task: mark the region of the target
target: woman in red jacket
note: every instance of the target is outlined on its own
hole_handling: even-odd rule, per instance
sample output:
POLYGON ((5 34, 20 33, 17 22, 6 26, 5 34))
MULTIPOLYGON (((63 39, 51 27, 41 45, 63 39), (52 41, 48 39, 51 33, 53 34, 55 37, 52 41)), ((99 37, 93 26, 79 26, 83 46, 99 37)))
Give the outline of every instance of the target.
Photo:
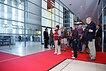
POLYGON ((60 49, 61 41, 61 31, 59 29, 59 25, 57 25, 54 33, 54 40, 55 46, 55 50, 54 54, 60 55, 61 53, 61 47, 60 49))

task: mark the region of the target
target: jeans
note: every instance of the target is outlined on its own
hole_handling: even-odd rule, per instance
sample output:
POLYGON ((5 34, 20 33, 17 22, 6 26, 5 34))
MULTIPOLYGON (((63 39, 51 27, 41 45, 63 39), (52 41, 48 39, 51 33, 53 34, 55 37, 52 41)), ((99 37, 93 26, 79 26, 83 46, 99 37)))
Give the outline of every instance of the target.
POLYGON ((72 44, 73 49, 74 53, 74 57, 77 58, 78 54, 77 56, 77 42, 73 41, 72 44))

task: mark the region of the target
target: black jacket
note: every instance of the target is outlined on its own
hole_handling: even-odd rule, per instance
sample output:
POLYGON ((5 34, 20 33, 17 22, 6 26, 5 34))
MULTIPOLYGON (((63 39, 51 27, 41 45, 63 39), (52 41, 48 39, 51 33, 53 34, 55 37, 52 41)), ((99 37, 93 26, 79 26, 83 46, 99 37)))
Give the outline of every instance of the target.
POLYGON ((47 40, 49 39, 48 34, 48 32, 44 31, 44 39, 47 40))
POLYGON ((96 26, 94 22, 91 22, 88 26, 88 32, 87 37, 88 41, 92 41, 90 40, 95 39, 95 36, 96 26), (94 32, 89 32, 89 29, 92 29, 93 31, 94 32))
POLYGON ((68 38, 68 36, 67 29, 63 30, 65 31, 61 31, 61 35, 62 33, 61 37, 64 38, 68 38))
POLYGON ((98 37, 102 38, 102 28, 99 28, 96 33, 96 37, 98 37))
POLYGON ((73 40, 78 41, 78 33, 77 29, 76 29, 72 31, 72 36, 73 40))

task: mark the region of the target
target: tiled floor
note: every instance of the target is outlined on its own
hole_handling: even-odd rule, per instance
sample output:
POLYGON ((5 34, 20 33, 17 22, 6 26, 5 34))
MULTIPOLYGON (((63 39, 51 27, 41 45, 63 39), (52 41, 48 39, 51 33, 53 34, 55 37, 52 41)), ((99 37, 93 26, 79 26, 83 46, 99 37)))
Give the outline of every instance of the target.
POLYGON ((0 46, 0 51, 3 52, 4 52, 17 55, 22 56, 23 56, 35 53, 47 50, 49 49, 45 49, 43 44, 42 46, 41 43, 42 42, 28 42, 26 43, 26 47, 24 46, 24 42, 17 42, 15 43, 17 44, 13 45, 10 46, 11 50, 10 51, 9 46, 0 46))
POLYGON ((67 59, 55 67, 48 71, 106 71, 106 65, 104 64, 94 63, 82 61, 75 60, 67 59))

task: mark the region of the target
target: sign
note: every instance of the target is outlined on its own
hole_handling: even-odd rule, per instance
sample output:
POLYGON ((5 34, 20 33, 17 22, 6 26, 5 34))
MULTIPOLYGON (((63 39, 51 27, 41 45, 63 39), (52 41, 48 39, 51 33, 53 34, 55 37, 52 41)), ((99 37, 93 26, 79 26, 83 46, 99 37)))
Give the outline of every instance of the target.
POLYGON ((47 0, 47 9, 55 8, 54 7, 55 3, 54 5, 55 1, 56 0, 47 0))

